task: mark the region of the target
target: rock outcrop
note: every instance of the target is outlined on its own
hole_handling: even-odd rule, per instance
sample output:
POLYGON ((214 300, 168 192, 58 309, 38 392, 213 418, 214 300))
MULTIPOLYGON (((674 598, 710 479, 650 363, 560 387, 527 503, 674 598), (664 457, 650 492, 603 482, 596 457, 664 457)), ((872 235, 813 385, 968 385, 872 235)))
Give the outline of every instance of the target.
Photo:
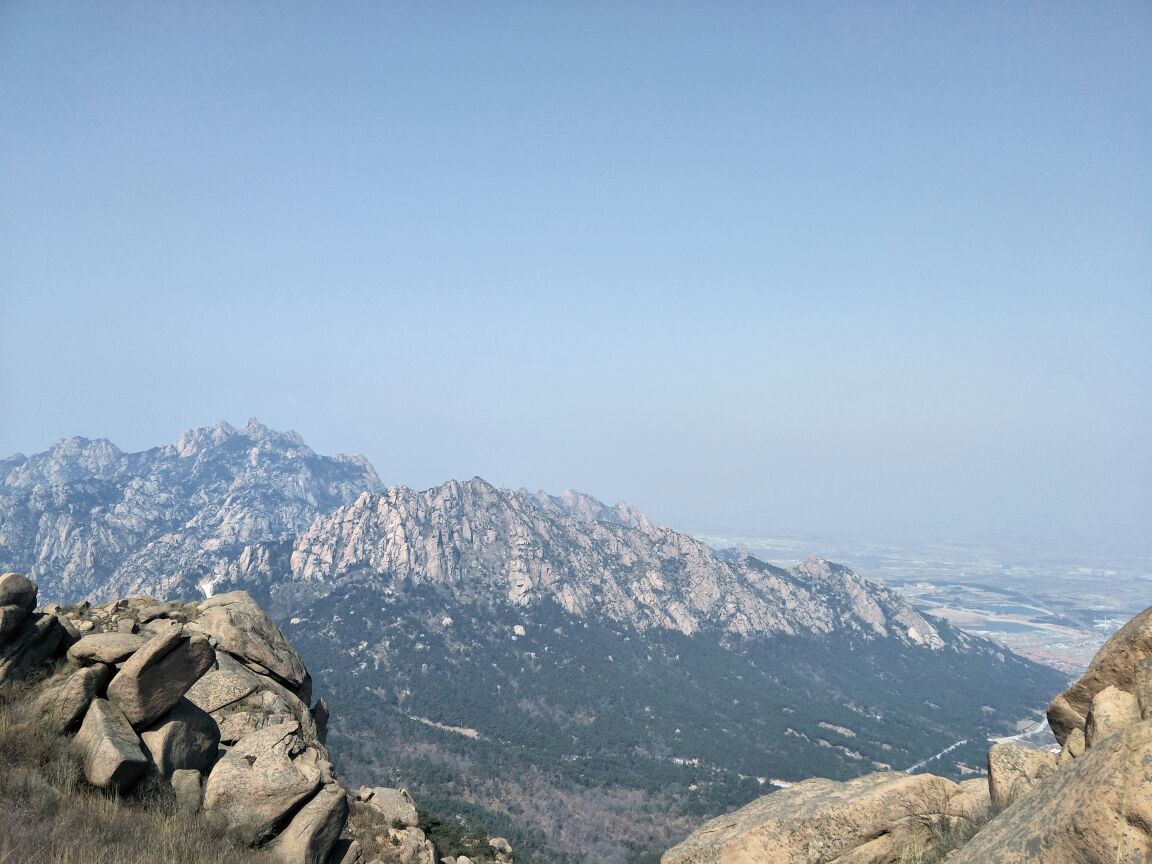
MULTIPOLYGON (((307 703, 312 683, 302 660, 274 623, 246 593, 238 592, 198 604, 141 597, 93 607, 85 602, 70 608, 35 612, 36 585, 17 573, 0 577, 0 595, 5 611, 0 646, 6 680, 30 679, 49 674, 33 691, 40 720, 54 732, 71 733, 86 781, 96 787, 126 794, 145 778, 168 789, 177 808, 190 816, 204 811, 244 844, 266 848, 282 864, 328 864, 331 860, 364 864, 363 845, 388 837, 385 859, 410 864, 435 864, 437 853, 419 828, 415 804, 404 790, 377 788, 371 818, 358 827, 349 823, 350 795, 337 779, 321 734, 328 709, 319 703, 320 725, 307 703)), ((502 845, 492 860, 511 860, 502 845)))
POLYGON ((842 783, 818 778, 798 783, 776 793, 758 799, 740 810, 710 821, 681 843, 664 854, 661 864, 760 864, 764 862, 818 864, 865 864, 897 861, 905 849, 931 847, 936 838, 952 830, 954 823, 971 820, 966 791, 951 781, 933 776, 887 772, 868 775, 842 783))
POLYGON ((949 781, 919 774, 917 789, 947 790, 945 806, 930 814, 921 803, 881 795, 882 807, 869 800, 885 785, 883 774, 844 783, 813 779, 753 802, 741 810, 708 823, 662 857, 663 864, 739 864, 756 861, 798 864, 893 864, 907 860, 945 860, 950 864, 1133 864, 1152 859, 1152 651, 1152 612, 1150 608, 1130 621, 1103 646, 1081 679, 1051 701, 1048 713, 1050 726, 1062 745, 1061 755, 1012 743, 996 743, 988 750, 988 779, 969 781, 953 790, 949 781), (915 811, 913 826, 932 830, 910 837, 905 817, 915 811), (963 820, 980 831, 955 830, 963 820), (864 780, 874 786, 860 794, 864 780))

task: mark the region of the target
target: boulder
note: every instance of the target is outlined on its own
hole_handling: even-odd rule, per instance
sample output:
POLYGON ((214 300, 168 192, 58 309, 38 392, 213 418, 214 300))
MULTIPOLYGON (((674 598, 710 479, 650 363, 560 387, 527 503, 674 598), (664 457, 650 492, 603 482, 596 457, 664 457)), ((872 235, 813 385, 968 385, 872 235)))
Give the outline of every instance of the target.
POLYGON ((512 860, 512 848, 507 839, 500 837, 493 837, 489 839, 489 845, 492 849, 496 861, 502 864, 511 864, 512 860))
POLYGON ((215 658, 214 651, 204 637, 196 636, 189 638, 182 636, 178 625, 152 638, 133 654, 108 686, 108 698, 119 706, 136 729, 148 726, 171 709, 176 703, 211 666, 215 658))
POLYGON ((949 799, 946 811, 947 815, 965 819, 972 825, 981 825, 987 821, 992 811, 992 805, 988 778, 977 778, 958 783, 958 792, 949 799))
POLYGON ((394 862, 398 864, 436 864, 437 858, 435 848, 420 829, 413 827, 407 827, 401 830, 390 830, 389 834, 394 842, 392 846, 383 857, 390 864, 394 862))
POLYGON ((326 864, 347 819, 349 805, 345 790, 336 783, 330 783, 322 788, 300 809, 271 845, 271 851, 284 864, 326 864))
POLYGON ((1084 730, 1080 728, 1075 728, 1070 733, 1066 739, 1058 759, 1058 764, 1065 764, 1082 755, 1086 748, 1086 738, 1084 730))
POLYGON ((268 726, 295 719, 300 725, 299 735, 308 745, 323 748, 313 716, 306 705, 290 690, 274 679, 254 672, 224 652, 218 652, 217 657, 217 668, 200 680, 210 679, 201 687, 199 682, 190 692, 190 698, 209 711, 219 725, 222 743, 231 744, 243 737, 268 726), (243 691, 248 691, 237 699, 224 701, 243 691))
POLYGON ((947 815, 948 801, 961 792, 956 783, 931 775, 911 775, 884 771, 841 783, 823 779, 807 780, 758 799, 735 812, 712 820, 662 855, 662 864, 757 864, 775 862, 878 864, 897 861, 910 848, 923 849, 931 847, 942 830, 959 817, 947 815))
POLYGON ((9 681, 33 677, 42 671, 66 649, 69 642, 68 633, 55 615, 34 613, 14 631, 0 647, 0 686, 9 681))
POLYGON ((217 647, 235 657, 258 672, 271 674, 294 691, 300 690, 309 680, 303 664, 295 651, 272 620, 245 591, 237 591, 212 597, 202 602, 196 622, 201 631, 215 638, 217 647))
POLYGON ((988 785, 992 807, 997 810, 1005 808, 1014 801, 1045 781, 1056 771, 1057 757, 1048 751, 1011 743, 996 743, 990 747, 987 755, 989 776, 988 785))
POLYGON ((299 724, 293 720, 257 731, 240 740, 214 765, 205 785, 203 809, 220 817, 229 831, 244 843, 254 845, 269 838, 283 819, 321 785, 321 772, 314 759, 308 759, 305 745, 298 735, 299 724))
POLYGON ((19 605, 12 604, 0 606, 0 645, 9 640, 18 630, 20 626, 28 616, 29 612, 19 605))
POLYGON ((1110 685, 1133 694, 1137 688, 1137 669, 1140 661, 1152 656, 1152 606, 1132 619, 1113 635, 1097 653, 1080 679, 1065 691, 1054 698, 1048 708, 1048 723, 1062 746, 1073 729, 1084 729, 1093 698, 1096 694, 1110 685))
POLYGON ((112 668, 103 664, 96 664, 78 670, 45 688, 37 698, 37 709, 47 724, 58 731, 63 731, 81 721, 93 700, 101 696, 112 675, 112 668))
POLYGON ((198 812, 200 808, 202 795, 202 776, 199 771, 191 769, 177 769, 172 773, 171 782, 178 810, 188 815, 192 815, 198 812))
POLYGON ((407 791, 403 789, 382 787, 373 787, 371 796, 367 802, 370 806, 382 814, 387 825, 394 827, 399 823, 406 827, 414 827, 418 825, 417 809, 415 803, 407 791))
POLYGON ((105 699, 95 699, 89 707, 75 739, 75 744, 82 755, 85 777, 92 785, 104 788, 128 789, 141 777, 148 765, 148 761, 140 746, 140 742, 124 714, 113 704, 105 699))
POLYGON ((246 671, 242 673, 234 669, 216 668, 205 673, 187 692, 186 698, 208 713, 216 712, 235 703, 259 689, 260 683, 256 676, 246 671))
POLYGON ((0 606, 15 606, 30 614, 35 609, 38 589, 36 584, 22 574, 14 572, 8 572, 0 575, 0 606))
POLYGON ((145 636, 115 632, 101 632, 83 636, 68 649, 67 655, 71 661, 81 664, 97 663, 112 664, 122 663, 130 657, 148 641, 145 636))
POLYGON ((1152 773, 1143 769, 1152 759, 1152 722, 1145 721, 1128 726, 1123 732, 1104 739, 998 815, 948 861, 952 864, 1107 864, 1144 862, 1152 843, 1152 773))
POLYGON ((207 771, 215 762, 219 746, 220 734, 216 723, 210 715, 186 699, 180 698, 170 711, 141 733, 140 738, 153 763, 164 777, 171 777, 176 770, 185 769, 207 771))
POLYGON ((1118 732, 1141 719, 1140 707, 1136 696, 1110 685, 1095 694, 1092 701, 1092 706, 1087 716, 1084 732, 1085 738, 1085 748, 1090 747, 1107 737, 1118 732))
POLYGON ((358 840, 341 839, 337 841, 330 856, 330 864, 364 864, 365 859, 361 845, 358 840))

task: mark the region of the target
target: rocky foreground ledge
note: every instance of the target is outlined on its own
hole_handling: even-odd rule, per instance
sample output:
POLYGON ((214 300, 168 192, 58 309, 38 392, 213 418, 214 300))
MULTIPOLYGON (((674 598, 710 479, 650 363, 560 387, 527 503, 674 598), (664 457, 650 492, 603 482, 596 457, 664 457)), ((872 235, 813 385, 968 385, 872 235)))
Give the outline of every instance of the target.
MULTIPOLYGON (((260 606, 245 591, 219 595, 200 602, 159 602, 146 596, 95 606, 84 602, 67 609, 54 605, 36 611, 37 586, 18 572, 0 575, 0 687, 28 681, 42 722, 71 738, 89 785, 127 795, 139 784, 153 784, 172 796, 178 809, 218 821, 236 841, 266 849, 285 864, 365 864, 367 854, 374 856, 369 864, 436 864, 440 855, 418 826, 416 805, 404 790, 380 787, 349 791, 338 781, 325 745, 328 710, 322 699, 311 705, 311 679, 300 657, 260 606)), ((503 838, 491 838, 491 861, 512 864, 512 849, 503 838)), ((465 857, 453 864, 473 864, 465 857)))
POLYGON ((1081 679, 1050 703, 1047 720, 1061 746, 1060 755, 1011 743, 995 743, 988 752, 988 777, 959 783, 927 774, 875 773, 843 783, 820 779, 807 780, 753 802, 734 813, 710 821, 662 856, 662 864, 919 864, 941 861, 956 864, 1139 864, 1152 860, 1152 607, 1131 620, 1102 647, 1081 679))

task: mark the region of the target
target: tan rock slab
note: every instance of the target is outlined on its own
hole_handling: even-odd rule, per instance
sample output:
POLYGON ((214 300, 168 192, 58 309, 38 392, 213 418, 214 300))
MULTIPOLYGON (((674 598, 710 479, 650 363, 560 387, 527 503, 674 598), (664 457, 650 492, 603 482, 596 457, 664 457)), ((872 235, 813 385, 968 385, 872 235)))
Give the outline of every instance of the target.
POLYGON ((141 741, 160 773, 166 778, 173 776, 175 771, 183 769, 206 771, 213 765, 218 754, 220 733, 216 723, 209 714, 186 699, 180 698, 172 709, 140 734, 141 741))
POLYGON ((763 864, 767 862, 819 864, 892 860, 907 845, 921 846, 931 842, 931 825, 954 818, 946 815, 947 802, 959 792, 956 783, 934 776, 888 772, 872 774, 842 783, 814 778, 758 799, 735 812, 710 821, 662 856, 662 864, 763 864))
POLYGON ((1050 703, 1048 711, 1049 723, 1060 744, 1064 744, 1068 735, 1076 728, 1083 729, 1095 695, 1110 685, 1133 694, 1137 688, 1137 670, 1139 662, 1152 656, 1152 606, 1132 619, 1111 637, 1097 653, 1080 679, 1050 703))
POLYGON ((267 728, 241 739, 214 765, 205 785, 203 809, 220 817, 229 831, 248 846, 269 839, 281 820, 320 786, 322 776, 314 761, 304 758, 306 751, 304 743, 297 734, 299 723, 291 721, 267 728))
POLYGON ((121 708, 135 728, 146 727, 169 711, 176 703, 212 665, 216 655, 207 640, 200 636, 184 637, 177 625, 167 631, 148 640, 124 665, 108 686, 108 698, 121 708))
POLYGON ((1144 768, 1152 762, 1152 722, 1143 721, 1105 739, 1003 811, 950 859, 949 864, 1144 864, 1152 844, 1152 773, 1144 768))
POLYGON ((1012 743, 996 743, 989 748, 987 757, 989 774, 988 785, 992 807, 997 810, 1002 809, 1051 777, 1057 767, 1057 756, 1047 751, 1012 743))
POLYGON ((203 632, 215 638, 219 649, 276 677, 293 690, 298 690, 306 683, 307 675, 304 666, 296 652, 271 619, 247 592, 237 591, 212 597, 202 602, 196 622, 203 632))
POLYGON ((82 756, 85 776, 90 784, 103 788, 113 787, 123 790, 130 788, 141 777, 148 765, 148 760, 141 748, 139 740, 127 719, 117 707, 105 699, 96 699, 90 705, 74 741, 82 756))
POLYGON ((333 783, 322 787, 299 811, 271 845, 271 852, 284 864, 326 864, 347 820, 349 807, 346 791, 337 784, 333 783))
POLYGON ((67 656, 72 660, 81 664, 95 663, 116 664, 123 662, 129 658, 147 642, 147 638, 140 635, 115 632, 102 632, 83 636, 68 649, 67 656))
POLYGON ((81 721, 91 703, 102 694, 112 676, 112 668, 103 664, 95 664, 78 670, 60 680, 49 685, 37 698, 37 709, 46 722, 54 729, 62 731, 81 721))
POLYGON ((1136 696, 1110 685, 1094 695, 1091 708, 1088 714, 1084 731, 1085 747, 1091 747, 1105 738, 1120 731, 1141 719, 1141 710, 1136 696))

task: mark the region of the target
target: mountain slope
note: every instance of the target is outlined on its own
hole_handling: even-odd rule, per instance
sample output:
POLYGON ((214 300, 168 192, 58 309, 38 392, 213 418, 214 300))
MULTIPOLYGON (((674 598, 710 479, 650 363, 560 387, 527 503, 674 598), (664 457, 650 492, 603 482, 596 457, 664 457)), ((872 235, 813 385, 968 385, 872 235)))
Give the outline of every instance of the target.
POLYGON ((317 456, 298 439, 253 424, 187 433, 175 446, 125 455, 106 442, 65 442, 43 455, 0 462, 0 566, 31 567, 45 595, 71 599, 137 591, 188 597, 243 587, 257 596, 312 658, 318 685, 340 717, 331 730, 335 759, 349 780, 386 774, 441 810, 484 814, 485 823, 514 838, 522 859, 566 860, 594 834, 600 860, 621 860, 668 846, 706 815, 731 810, 770 786, 816 774, 844 779, 885 765, 902 770, 963 740, 932 768, 942 774, 981 764, 981 737, 1011 731, 1015 722, 1040 711, 1062 677, 916 612, 894 594, 816 556, 790 570, 724 552, 660 526, 626 505, 608 506, 582 493, 549 494, 497 489, 479 478, 418 491, 399 486, 384 490, 366 462, 317 456))
POLYGON ((185 432, 175 444, 126 455, 107 440, 65 439, 46 452, 29 457, 17 455, 0 461, 0 567, 27 570, 42 586, 43 596, 97 599, 143 591, 161 595, 194 596, 201 581, 211 582, 218 568, 244 557, 249 544, 289 541, 321 514, 382 486, 373 469, 362 457, 322 457, 311 451, 295 433, 277 433, 253 420, 240 430, 225 424, 185 432))

